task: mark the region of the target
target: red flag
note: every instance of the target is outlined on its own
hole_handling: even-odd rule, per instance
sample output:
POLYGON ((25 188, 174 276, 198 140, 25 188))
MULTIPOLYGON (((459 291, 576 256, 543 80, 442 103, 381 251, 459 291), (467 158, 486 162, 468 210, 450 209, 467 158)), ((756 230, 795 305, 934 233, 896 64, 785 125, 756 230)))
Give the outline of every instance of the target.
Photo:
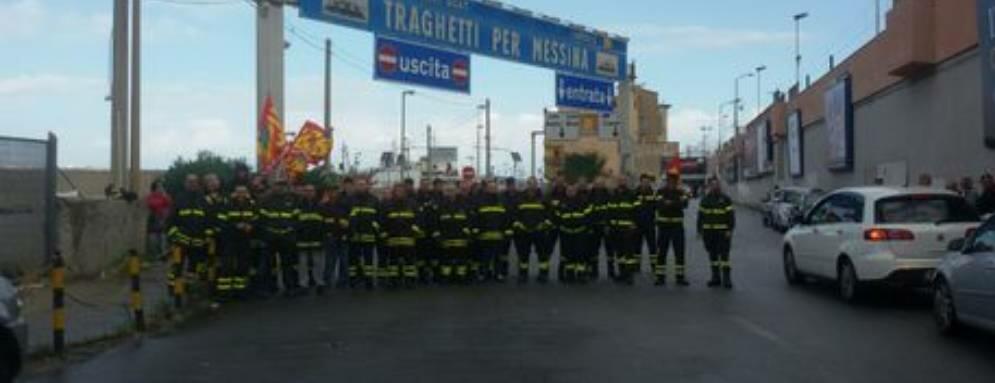
POLYGON ((260 119, 257 135, 257 156, 258 168, 265 172, 269 172, 282 154, 286 145, 283 127, 272 99, 272 97, 267 96, 260 119))

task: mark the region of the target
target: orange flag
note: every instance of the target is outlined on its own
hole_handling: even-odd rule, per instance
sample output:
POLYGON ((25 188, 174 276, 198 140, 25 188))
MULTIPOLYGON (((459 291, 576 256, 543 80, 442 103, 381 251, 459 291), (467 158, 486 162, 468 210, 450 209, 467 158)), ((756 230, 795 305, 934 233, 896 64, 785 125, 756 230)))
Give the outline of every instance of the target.
POLYGON ((271 96, 267 96, 258 127, 257 138, 257 161, 258 169, 268 173, 279 160, 280 155, 283 153, 286 143, 283 128, 271 96))

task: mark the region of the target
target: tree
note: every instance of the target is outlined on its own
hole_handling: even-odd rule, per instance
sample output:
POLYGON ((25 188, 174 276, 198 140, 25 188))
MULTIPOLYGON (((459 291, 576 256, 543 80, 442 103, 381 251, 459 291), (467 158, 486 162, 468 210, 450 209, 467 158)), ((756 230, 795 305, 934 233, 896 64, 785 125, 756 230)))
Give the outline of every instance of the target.
POLYGON ((177 158, 163 176, 163 186, 168 193, 175 196, 183 191, 185 178, 187 174, 194 174, 201 176, 211 173, 217 174, 223 185, 229 186, 233 179, 236 166, 245 166, 245 159, 226 159, 216 154, 209 151, 202 151, 197 154, 196 158, 188 160, 181 157, 177 158))
POLYGON ((562 172, 568 182, 575 182, 581 179, 593 180, 602 174, 602 170, 606 161, 598 154, 593 152, 582 154, 569 154, 565 157, 562 172))

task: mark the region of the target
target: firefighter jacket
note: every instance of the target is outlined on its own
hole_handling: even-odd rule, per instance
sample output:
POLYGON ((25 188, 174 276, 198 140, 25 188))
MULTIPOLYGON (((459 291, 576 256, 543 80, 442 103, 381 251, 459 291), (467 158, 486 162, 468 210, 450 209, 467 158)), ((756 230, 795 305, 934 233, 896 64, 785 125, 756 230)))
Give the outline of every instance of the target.
POLYGON ((221 234, 230 239, 247 239, 253 231, 258 218, 255 202, 250 198, 248 199, 231 199, 218 213, 217 218, 221 224, 221 234))
POLYGON ((304 199, 302 198, 298 205, 299 209, 298 222, 296 233, 296 237, 298 248, 307 249, 316 249, 322 247, 327 229, 323 212, 323 208, 317 201, 304 199))
POLYGON ((438 206, 438 221, 432 236, 437 240, 443 249, 468 247, 472 236, 472 232, 470 228, 470 224, 469 206, 468 201, 462 198, 456 198, 452 200, 443 200, 438 206))
POLYGON ((637 222, 641 227, 652 226, 654 219, 654 213, 658 196, 651 187, 640 187, 635 191, 640 205, 636 208, 637 222))
POLYGON ((626 188, 618 188, 611 196, 605 210, 605 220, 610 230, 618 231, 635 229, 637 214, 636 210, 640 205, 638 197, 635 193, 626 188))
POLYGON ((344 194, 339 196, 335 202, 330 203, 326 203, 321 206, 321 211, 325 225, 327 237, 336 240, 346 240, 348 223, 348 213, 345 204, 345 200, 346 196, 344 194))
POLYGON ((414 247, 416 239, 421 234, 421 230, 417 223, 418 215, 418 204, 412 199, 405 198, 403 199, 393 199, 382 206, 380 214, 381 230, 381 238, 388 247, 414 247))
POLYGON ((428 238, 431 233, 435 231, 438 219, 439 197, 438 193, 419 192, 417 199, 416 213, 417 217, 416 221, 421 230, 418 236, 419 239, 428 238))
POLYGON ((380 226, 378 222, 379 210, 379 203, 373 195, 368 193, 357 194, 350 197, 346 203, 347 213, 347 221, 346 225, 349 241, 354 243, 371 244, 375 243, 380 230, 380 226))
POLYGON ((261 226, 269 236, 279 237, 292 236, 299 223, 300 210, 295 196, 289 193, 276 193, 271 195, 260 205, 259 212, 261 226))
POLYGON ((688 205, 689 197, 685 191, 680 188, 670 188, 665 186, 659 190, 657 194, 658 198, 655 204, 655 220, 657 225, 661 227, 683 227, 684 221, 684 212, 688 205))
POLYGON ((735 214, 733 205, 731 199, 724 194, 720 193, 713 194, 709 193, 704 196, 700 204, 698 216, 697 227, 698 232, 711 230, 720 231, 732 231, 735 226, 735 214))
POLYGON ((220 234, 222 227, 222 223, 219 219, 219 215, 225 208, 229 201, 228 198, 219 192, 214 192, 203 195, 204 207, 207 218, 206 220, 207 228, 206 232, 209 237, 213 237, 220 234))
POLYGON ((497 195, 484 193, 477 198, 472 217, 472 225, 474 233, 479 240, 486 241, 502 241, 512 234, 511 229, 510 215, 502 202, 497 195))
POLYGON ((518 193, 512 204, 513 227, 515 232, 520 233, 531 233, 548 231, 553 228, 553 212, 544 200, 540 190, 527 190, 518 193))
POLYGON ((197 247, 204 246, 208 228, 207 215, 203 197, 197 193, 189 192, 185 192, 176 199, 175 205, 173 213, 169 217, 167 235, 173 243, 185 246, 193 246, 197 247))
POLYGON ((555 213, 556 217, 556 223, 561 234, 575 235, 586 234, 590 232, 595 211, 592 205, 586 201, 586 199, 579 196, 562 201, 555 213))
POLYGON ((593 210, 591 218, 591 223, 598 227, 603 227, 607 224, 606 217, 606 213, 610 200, 610 195, 607 189, 603 188, 593 188, 588 196, 588 200, 593 210))

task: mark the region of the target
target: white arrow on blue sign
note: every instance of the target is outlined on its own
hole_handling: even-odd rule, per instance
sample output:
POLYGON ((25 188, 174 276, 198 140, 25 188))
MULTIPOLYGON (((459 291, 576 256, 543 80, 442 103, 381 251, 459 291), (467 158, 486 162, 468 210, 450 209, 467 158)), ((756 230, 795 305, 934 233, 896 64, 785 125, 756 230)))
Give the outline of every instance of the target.
POLYGON ((556 103, 558 107, 564 107, 609 112, 614 109, 615 87, 614 82, 597 80, 557 73, 556 80, 556 103))

